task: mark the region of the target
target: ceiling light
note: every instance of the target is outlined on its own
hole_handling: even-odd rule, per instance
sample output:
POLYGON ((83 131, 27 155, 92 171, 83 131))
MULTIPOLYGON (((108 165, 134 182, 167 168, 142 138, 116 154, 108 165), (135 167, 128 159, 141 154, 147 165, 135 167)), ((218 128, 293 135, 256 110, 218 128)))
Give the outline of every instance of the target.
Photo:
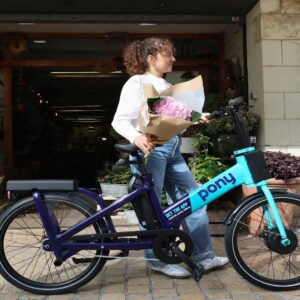
POLYGON ((159 24, 153 23, 140 23, 139 26, 156 26, 159 24))
POLYGON ((61 77, 70 78, 79 78, 98 77, 119 77, 121 74, 123 77, 123 73, 104 73, 93 71, 60 71, 62 72, 56 71, 51 71, 50 74, 51 77, 58 77, 63 78, 61 77))
POLYGON ((116 71, 109 72, 112 74, 120 74, 124 73, 120 70, 116 70, 116 71))
POLYGON ((92 71, 52 71, 49 73, 54 74, 100 74, 100 72, 92 71))
POLYGON ((33 43, 40 44, 44 44, 48 41, 44 40, 33 40, 33 43))
POLYGON ((17 23, 18 25, 23 26, 29 26, 34 25, 37 23, 27 22, 21 22, 17 23))

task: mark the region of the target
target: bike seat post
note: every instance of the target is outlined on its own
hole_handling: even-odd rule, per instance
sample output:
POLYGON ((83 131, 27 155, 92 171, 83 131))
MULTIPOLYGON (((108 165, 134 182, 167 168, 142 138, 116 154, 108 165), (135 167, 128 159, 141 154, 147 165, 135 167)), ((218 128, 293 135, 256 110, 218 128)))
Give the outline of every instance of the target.
POLYGON ((141 171, 141 175, 146 175, 147 173, 145 166, 144 159, 138 154, 136 155, 137 163, 141 171))

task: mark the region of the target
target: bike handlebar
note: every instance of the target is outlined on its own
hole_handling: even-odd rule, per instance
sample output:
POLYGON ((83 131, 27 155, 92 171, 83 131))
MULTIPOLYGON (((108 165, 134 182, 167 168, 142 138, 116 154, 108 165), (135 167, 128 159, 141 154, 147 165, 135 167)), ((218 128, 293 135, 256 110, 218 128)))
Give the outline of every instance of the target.
POLYGON ((218 111, 214 111, 211 113, 206 117, 208 120, 220 118, 225 115, 225 116, 229 114, 233 110, 237 111, 240 107, 244 106, 245 104, 242 98, 238 97, 239 98, 235 98, 228 101, 228 105, 222 110, 218 111))
POLYGON ((220 118, 224 116, 231 116, 234 122, 235 127, 240 138, 243 146, 246 147, 252 146, 251 145, 248 134, 246 130, 245 126, 242 121, 239 114, 239 108, 245 105, 242 99, 240 98, 235 98, 228 101, 228 105, 223 109, 219 111, 215 111, 206 117, 208 120, 220 118))

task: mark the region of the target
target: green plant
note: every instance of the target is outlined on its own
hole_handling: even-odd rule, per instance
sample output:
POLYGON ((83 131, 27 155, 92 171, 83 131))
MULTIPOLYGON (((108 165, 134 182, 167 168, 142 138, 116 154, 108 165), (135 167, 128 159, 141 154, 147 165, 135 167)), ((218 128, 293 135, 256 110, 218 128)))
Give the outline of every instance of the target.
POLYGON ((214 144, 211 142, 209 137, 200 132, 198 132, 194 137, 195 141, 192 143, 192 147, 196 150, 203 156, 207 156, 209 152, 209 148, 214 144))
POLYGON ((98 173, 98 181, 101 183, 106 183, 123 184, 127 184, 132 176, 130 169, 123 171, 119 171, 107 170, 106 168, 106 170, 99 172, 98 173))
POLYGON ((228 166, 224 164, 220 158, 209 154, 209 148, 213 145, 209 137, 201 133, 195 134, 195 141, 192 146, 199 152, 195 154, 189 164, 189 166, 194 177, 197 182, 205 183, 228 168, 228 166))
POLYGON ((256 131, 258 127, 260 122, 260 118, 259 115, 256 114, 251 112, 244 112, 244 116, 242 113, 242 118, 244 118, 245 122, 246 129, 247 129, 250 134, 254 134, 256 131))
MULTIPOLYGON (((226 116, 219 119, 217 119, 211 120, 207 125, 206 123, 205 132, 208 136, 216 136, 220 134, 235 134, 237 133, 232 119, 230 116, 226 116)), ((245 125, 246 129, 250 134, 254 134, 257 129, 258 128, 260 119, 258 115, 254 113, 245 111, 246 110, 241 110, 240 113, 241 118, 245 125)))
POLYGON ((211 137, 221 134, 225 133, 228 134, 236 133, 235 131, 234 124, 231 118, 232 117, 223 117, 219 119, 215 119, 211 120, 207 125, 206 123, 205 132, 206 134, 211 137))
POLYGON ((210 180, 228 168, 228 166, 222 163, 221 159, 218 157, 208 155, 208 156, 203 157, 202 155, 196 154, 193 158, 191 162, 190 161, 189 166, 196 181, 200 183, 204 183, 210 180))
POLYGON ((219 94, 217 93, 210 93, 205 96, 205 101, 202 112, 212 112, 220 109, 221 98, 219 94))

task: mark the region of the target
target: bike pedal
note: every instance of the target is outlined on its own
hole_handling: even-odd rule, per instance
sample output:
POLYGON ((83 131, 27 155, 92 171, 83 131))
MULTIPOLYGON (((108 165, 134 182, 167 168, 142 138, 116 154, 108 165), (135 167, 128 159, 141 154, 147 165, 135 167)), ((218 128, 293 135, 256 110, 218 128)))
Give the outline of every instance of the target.
POLYGON ((193 269, 191 274, 195 281, 199 282, 203 275, 204 275, 205 271, 204 267, 201 265, 193 269))

